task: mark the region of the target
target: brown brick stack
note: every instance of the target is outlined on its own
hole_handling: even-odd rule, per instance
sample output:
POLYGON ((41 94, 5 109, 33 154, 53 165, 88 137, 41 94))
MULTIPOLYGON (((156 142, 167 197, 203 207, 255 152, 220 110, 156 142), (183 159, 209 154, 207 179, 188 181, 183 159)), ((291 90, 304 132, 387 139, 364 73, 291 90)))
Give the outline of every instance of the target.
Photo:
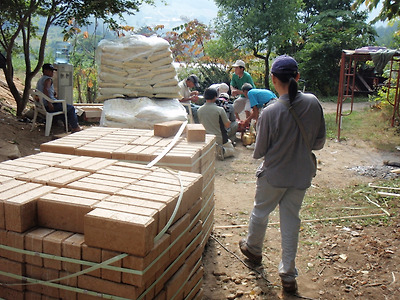
MULTIPOLYGON (((93 127, 85 130, 41 145, 40 151, 58 153, 114 159, 142 164, 147 164, 157 157, 169 143, 173 140, 173 136, 177 131, 179 121, 165 122, 166 126, 162 123, 155 127, 156 132, 152 130, 100 127, 93 127)), ((186 133, 180 137, 175 145, 156 165, 159 166, 201 174, 203 177, 201 222, 203 222, 203 240, 206 241, 212 229, 214 201, 215 150, 215 136, 205 134, 204 127, 200 124, 189 124, 186 133), (196 142, 189 142, 187 137, 196 142)))
POLYGON ((202 252, 213 223, 214 137, 208 135, 204 143, 188 143, 181 137, 177 144, 164 158, 162 163, 183 171, 179 172, 159 167, 147 167, 143 165, 125 161, 148 161, 160 153, 170 139, 154 137, 149 131, 105 128, 93 128, 43 145, 43 151, 66 152, 67 154, 45 152, 11 161, 0 163, 0 283, 0 297, 8 299, 95 299, 103 297, 111 299, 202 299, 202 252))

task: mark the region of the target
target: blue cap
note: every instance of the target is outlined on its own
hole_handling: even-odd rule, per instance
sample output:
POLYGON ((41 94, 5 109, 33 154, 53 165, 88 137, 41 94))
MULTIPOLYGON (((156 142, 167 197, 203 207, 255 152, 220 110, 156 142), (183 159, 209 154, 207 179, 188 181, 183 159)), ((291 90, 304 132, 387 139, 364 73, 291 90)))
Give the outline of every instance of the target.
POLYGON ((298 73, 298 65, 295 59, 290 56, 286 55, 282 55, 278 57, 277 57, 274 61, 271 68, 271 73, 284 74, 293 74, 298 73))

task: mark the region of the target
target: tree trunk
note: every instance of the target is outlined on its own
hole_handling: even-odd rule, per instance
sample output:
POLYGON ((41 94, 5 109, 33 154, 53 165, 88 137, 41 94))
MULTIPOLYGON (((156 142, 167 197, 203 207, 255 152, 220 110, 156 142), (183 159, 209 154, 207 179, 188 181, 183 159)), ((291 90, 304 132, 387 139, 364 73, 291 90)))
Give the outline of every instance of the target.
POLYGON ((269 59, 271 52, 272 51, 268 50, 266 55, 263 55, 259 54, 256 48, 253 49, 253 54, 254 56, 263 60, 264 60, 265 67, 264 76, 264 86, 266 89, 270 89, 269 80, 269 59))

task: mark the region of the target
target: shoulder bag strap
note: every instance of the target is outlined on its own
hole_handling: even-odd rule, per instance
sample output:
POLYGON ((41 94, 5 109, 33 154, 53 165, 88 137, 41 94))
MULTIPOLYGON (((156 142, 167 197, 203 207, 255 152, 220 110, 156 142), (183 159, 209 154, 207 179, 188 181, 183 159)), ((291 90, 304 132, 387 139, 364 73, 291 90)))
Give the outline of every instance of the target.
POLYGON ((299 128, 305 142, 307 147, 311 153, 312 150, 308 140, 307 137, 305 130, 302 123, 297 114, 294 110, 293 106, 288 104, 287 102, 280 99, 277 101, 280 102, 284 104, 289 110, 293 116, 299 128))

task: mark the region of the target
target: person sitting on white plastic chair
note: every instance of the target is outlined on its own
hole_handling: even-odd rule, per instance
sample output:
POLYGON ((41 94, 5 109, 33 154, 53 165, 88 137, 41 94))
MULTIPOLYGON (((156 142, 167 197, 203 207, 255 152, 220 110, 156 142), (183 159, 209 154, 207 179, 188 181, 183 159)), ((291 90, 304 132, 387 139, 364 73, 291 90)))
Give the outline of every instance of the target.
POLYGON ((191 102, 196 102, 199 98, 199 93, 197 90, 191 91, 192 88, 199 88, 200 86, 198 77, 196 75, 192 74, 185 79, 179 82, 178 85, 180 89, 179 93, 181 97, 179 100, 184 107, 187 111, 189 116, 189 123, 199 123, 197 115, 197 111, 200 106, 199 106, 191 102))
MULTIPOLYGON (((55 70, 58 70, 51 64, 46 63, 42 67, 43 76, 38 80, 36 88, 51 99, 53 100, 57 100, 54 89, 53 82, 52 78, 55 70)), ((70 104, 67 104, 67 112, 68 124, 70 125, 72 133, 80 131, 81 129, 78 123, 78 118, 76 114, 74 106, 70 104)), ((52 103, 43 98, 43 102, 47 111, 50 112, 61 111, 63 110, 62 103, 52 103)))

